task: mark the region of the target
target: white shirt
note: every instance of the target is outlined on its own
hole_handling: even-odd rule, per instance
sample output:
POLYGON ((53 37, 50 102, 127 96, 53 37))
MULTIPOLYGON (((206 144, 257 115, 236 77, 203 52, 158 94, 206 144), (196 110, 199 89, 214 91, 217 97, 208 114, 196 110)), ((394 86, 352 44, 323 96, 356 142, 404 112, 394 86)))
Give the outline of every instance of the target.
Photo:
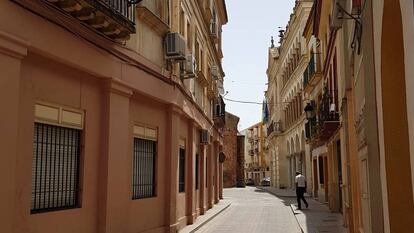
POLYGON ((295 181, 298 185, 298 187, 306 187, 306 180, 304 176, 300 174, 295 177, 295 181))

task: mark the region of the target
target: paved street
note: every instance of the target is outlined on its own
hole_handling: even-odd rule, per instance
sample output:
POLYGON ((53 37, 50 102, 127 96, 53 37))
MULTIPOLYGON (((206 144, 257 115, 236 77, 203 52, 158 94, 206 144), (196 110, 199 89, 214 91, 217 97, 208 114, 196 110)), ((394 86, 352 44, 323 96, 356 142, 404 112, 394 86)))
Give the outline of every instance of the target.
POLYGON ((300 233, 301 231, 295 217, 289 204, 282 200, 266 192, 254 187, 243 188, 224 189, 225 199, 229 199, 232 203, 231 206, 224 211, 218 216, 199 229, 197 232, 210 233, 229 233, 233 232, 240 233, 251 233, 255 232, 260 233, 274 232, 287 233, 300 233))

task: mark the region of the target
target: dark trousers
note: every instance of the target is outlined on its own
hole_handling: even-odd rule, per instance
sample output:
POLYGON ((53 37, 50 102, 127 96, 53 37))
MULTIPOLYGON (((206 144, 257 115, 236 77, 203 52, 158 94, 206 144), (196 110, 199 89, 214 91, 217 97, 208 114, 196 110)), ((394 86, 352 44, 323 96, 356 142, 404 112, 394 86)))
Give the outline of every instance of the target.
POLYGON ((297 198, 298 208, 301 209, 301 201, 302 199, 304 203, 307 208, 308 204, 305 198, 304 199, 304 194, 306 190, 306 188, 304 187, 297 187, 296 190, 296 194, 297 198))

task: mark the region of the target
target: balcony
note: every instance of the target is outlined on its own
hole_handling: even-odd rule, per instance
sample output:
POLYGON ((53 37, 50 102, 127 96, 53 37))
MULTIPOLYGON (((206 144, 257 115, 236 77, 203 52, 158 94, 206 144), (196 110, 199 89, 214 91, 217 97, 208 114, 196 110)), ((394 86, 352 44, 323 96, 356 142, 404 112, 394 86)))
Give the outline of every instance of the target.
POLYGON ((209 85, 209 82, 207 78, 204 73, 200 70, 197 73, 197 79, 202 86, 205 87, 209 85))
POLYGON ((249 155, 252 156, 254 156, 254 150, 252 149, 249 150, 249 155))
POLYGON ((319 121, 321 125, 320 136, 320 140, 325 141, 329 139, 335 132, 338 129, 339 125, 339 113, 336 108, 337 107, 333 99, 333 95, 330 94, 331 92, 326 91, 323 95, 320 105, 319 116, 319 121))
POLYGON ((59 24, 69 25, 73 24, 72 20, 79 21, 93 31, 111 39, 122 42, 128 39, 130 35, 135 33, 135 4, 131 4, 129 0, 40 0, 36 1, 18 0, 14 0, 14 1, 46 18, 59 24), (72 16, 69 18, 62 18, 59 14, 72 16))
POLYGON ((207 95, 209 99, 212 99, 217 98, 218 94, 217 83, 217 81, 212 79, 211 74, 209 78, 209 83, 207 89, 207 95))
POLYGON ((306 69, 303 76, 304 77, 303 82, 304 92, 309 94, 314 86, 322 79, 323 75, 321 61, 320 54, 311 54, 310 59, 310 60, 306 69))
POLYGON ((166 33, 170 30, 169 24, 168 11, 168 6, 163 5, 159 1, 151 0, 142 0, 137 6, 136 11, 137 9, 137 17, 142 21, 148 25, 153 29, 160 35, 164 35, 166 33))
POLYGON ((317 116, 309 120, 308 121, 305 126, 306 132, 306 137, 309 142, 316 142, 323 143, 330 139, 335 133, 338 129, 340 124, 339 118, 339 113, 336 108, 335 104, 333 100, 333 96, 328 93, 331 93, 326 91, 323 95, 322 99, 319 104, 319 110, 317 116))
POLYGON ((220 95, 220 97, 215 99, 214 102, 214 111, 213 120, 215 125, 219 128, 223 128, 225 124, 225 104, 223 99, 220 95))
POLYGON ((273 120, 267 129, 267 136, 270 138, 274 136, 281 135, 279 134, 283 133, 282 121, 281 123, 281 121, 273 122, 273 120))

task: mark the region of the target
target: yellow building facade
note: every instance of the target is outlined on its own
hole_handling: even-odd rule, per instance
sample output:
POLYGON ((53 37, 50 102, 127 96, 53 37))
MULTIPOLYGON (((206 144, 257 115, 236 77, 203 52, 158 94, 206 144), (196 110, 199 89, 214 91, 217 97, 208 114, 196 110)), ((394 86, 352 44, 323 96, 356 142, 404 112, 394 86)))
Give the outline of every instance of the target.
POLYGON ((270 158, 267 152, 265 142, 265 138, 266 132, 265 127, 262 123, 258 123, 240 132, 245 136, 244 156, 245 160, 244 166, 245 170, 245 177, 246 181, 251 180, 253 181, 255 185, 261 185, 263 179, 270 176, 270 158))
POLYGON ((412 35, 413 4, 406 1, 329 1, 322 0, 315 2, 304 33, 308 46, 308 52, 310 56, 308 73, 304 76, 306 105, 305 110, 309 115, 306 125, 307 142, 310 146, 313 162, 313 194, 322 202, 327 202, 331 210, 341 212, 344 216, 349 232, 412 232, 414 228, 408 219, 413 219, 413 162, 411 128, 409 88, 410 82, 406 74, 412 72, 408 64, 413 64, 411 59, 412 49, 408 42, 408 35, 412 35))
POLYGON ((267 73, 269 86, 266 92, 266 97, 270 114, 267 124, 267 135, 266 139, 269 147, 268 153, 271 158, 271 166, 272 186, 280 188, 295 188, 295 184, 294 180, 296 171, 300 172, 307 177, 308 183, 311 183, 310 164, 309 156, 306 155, 305 144, 305 133, 304 126, 305 116, 303 110, 302 76, 307 66, 307 58, 305 41, 302 34, 312 6, 312 1, 297 1, 290 18, 290 20, 285 30, 280 30, 280 46, 275 47, 273 40, 269 52, 269 57, 267 73))

